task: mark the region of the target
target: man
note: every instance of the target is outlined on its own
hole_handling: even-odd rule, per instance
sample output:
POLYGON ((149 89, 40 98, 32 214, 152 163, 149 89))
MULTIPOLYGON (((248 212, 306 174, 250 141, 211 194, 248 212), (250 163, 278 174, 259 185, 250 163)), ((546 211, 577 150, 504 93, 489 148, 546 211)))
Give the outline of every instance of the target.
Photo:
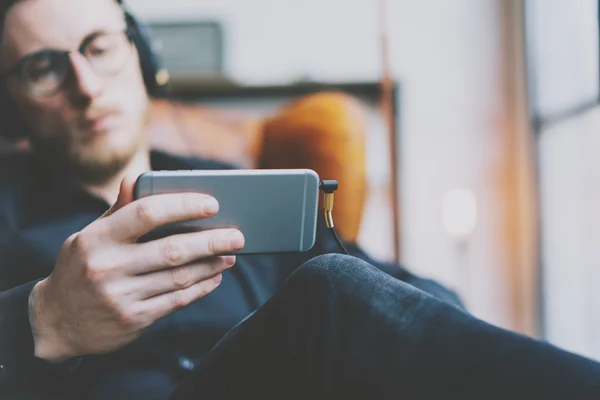
MULTIPOLYGON (((198 194, 171 194, 132 201, 132 184, 139 174, 150 169, 226 168, 205 160, 182 159, 148 150, 144 130, 149 98, 122 11, 116 0, 11 0, 4 12, 0 51, 3 91, 32 146, 32 156, 4 159, 0 172, 0 394, 17 398, 138 399, 236 398, 243 396, 266 398, 391 398, 429 398, 450 393, 469 398, 563 394, 572 398, 599 395, 600 367, 593 362, 475 320, 461 309, 453 295, 431 282, 413 277, 402 269, 378 264, 387 274, 357 258, 338 255, 314 256, 334 250, 323 236, 312 252, 292 256, 223 257, 244 247, 244 236, 234 229, 177 235, 144 243, 135 240, 158 226, 177 221, 208 217, 219 211, 217 200, 198 194)), ((356 248, 354 254, 369 259, 356 248)))

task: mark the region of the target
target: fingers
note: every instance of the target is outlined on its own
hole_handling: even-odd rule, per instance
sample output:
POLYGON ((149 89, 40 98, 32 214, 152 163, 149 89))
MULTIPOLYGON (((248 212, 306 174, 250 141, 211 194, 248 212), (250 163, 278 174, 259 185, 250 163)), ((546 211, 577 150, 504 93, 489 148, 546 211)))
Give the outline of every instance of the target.
POLYGON ((198 260, 225 254, 230 254, 240 251, 244 245, 244 238, 240 230, 230 229, 218 229, 175 235, 149 242, 132 245, 127 251, 127 272, 131 275, 144 274, 167 268, 182 266, 198 260))
POLYGON ((139 305, 139 310, 141 314, 146 315, 153 321, 157 320, 171 313, 181 309, 187 306, 210 293, 220 285, 223 276, 219 274, 210 279, 199 282, 189 287, 159 295, 140 302, 139 305))
POLYGON ((142 301, 159 295, 188 288, 201 282, 212 278, 234 265, 236 260, 235 256, 226 256, 224 257, 214 257, 206 260, 201 263, 196 263, 167 269, 137 277, 135 283, 141 287, 136 294, 142 301))
POLYGON ((133 242, 145 234, 159 227, 172 223, 196 219, 208 218, 218 213, 218 202, 211 196, 195 193, 179 193, 175 194, 165 194, 149 196, 128 204, 113 212, 110 216, 98 221, 99 225, 95 228, 100 230, 100 234, 119 242, 133 242))

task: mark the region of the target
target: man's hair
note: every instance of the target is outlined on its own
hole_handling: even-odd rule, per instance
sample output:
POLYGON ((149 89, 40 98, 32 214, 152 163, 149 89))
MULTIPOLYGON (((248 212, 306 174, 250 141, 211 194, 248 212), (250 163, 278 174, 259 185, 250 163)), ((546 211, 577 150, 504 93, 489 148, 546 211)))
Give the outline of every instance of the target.
POLYGON ((0 38, 1 40, 3 34, 4 28, 5 19, 6 15, 8 12, 12 7, 13 5, 22 0, 0 0, 0 38))
POLYGON ((22 0, 0 0, 0 15, 2 19, 3 20, 7 12, 13 5, 22 0))
MULTIPOLYGON (((24 0, 0 0, 0 41, 1 41, 4 29, 4 26, 6 15, 11 8, 17 3, 21 1, 26 1, 24 0)), ((115 0, 119 4, 123 4, 123 0, 115 0)), ((86 0, 81 0, 84 1, 86 0)))

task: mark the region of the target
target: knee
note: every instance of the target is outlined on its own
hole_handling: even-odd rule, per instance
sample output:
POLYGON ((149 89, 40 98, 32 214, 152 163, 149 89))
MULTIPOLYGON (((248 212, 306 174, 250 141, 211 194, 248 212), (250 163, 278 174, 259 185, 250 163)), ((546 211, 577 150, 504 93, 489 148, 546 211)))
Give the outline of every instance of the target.
POLYGON ((381 308, 387 304, 391 307, 406 306, 422 300, 424 293, 401 281, 396 279, 363 260, 350 256, 335 254, 329 254, 312 258, 295 271, 286 282, 283 289, 280 293, 283 297, 289 299, 285 304, 292 304, 296 307, 311 310, 315 313, 324 312, 331 312, 332 307, 341 307, 345 309, 361 310, 370 308, 374 304, 381 308))
POLYGON ((314 292, 320 289, 324 289, 339 288, 351 286, 355 283, 363 282, 372 278, 373 274, 378 274, 380 271, 368 263, 358 258, 341 254, 326 254, 314 258, 304 263, 290 278, 298 284, 307 286, 307 290, 314 292))
POLYGON ((330 253, 318 256, 306 262, 299 270, 300 273, 307 273, 318 276, 331 277, 355 273, 363 269, 372 266, 361 259, 343 254, 330 253))

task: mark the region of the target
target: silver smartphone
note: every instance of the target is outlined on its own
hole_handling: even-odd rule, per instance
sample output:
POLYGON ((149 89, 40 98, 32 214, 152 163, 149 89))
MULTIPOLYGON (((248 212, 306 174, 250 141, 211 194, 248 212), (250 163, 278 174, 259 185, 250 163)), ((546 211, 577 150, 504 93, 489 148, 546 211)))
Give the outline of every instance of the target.
POLYGON ((172 234, 220 228, 237 228, 245 235, 245 248, 236 254, 254 254, 300 252, 310 250, 314 245, 316 238, 319 186, 319 177, 316 172, 307 169, 293 170, 200 170, 178 171, 153 171, 142 174, 136 182, 134 194, 136 199, 152 195, 181 192, 193 192, 209 194, 219 201, 219 212, 211 218, 188 221, 163 227, 145 236, 147 240, 172 234))

